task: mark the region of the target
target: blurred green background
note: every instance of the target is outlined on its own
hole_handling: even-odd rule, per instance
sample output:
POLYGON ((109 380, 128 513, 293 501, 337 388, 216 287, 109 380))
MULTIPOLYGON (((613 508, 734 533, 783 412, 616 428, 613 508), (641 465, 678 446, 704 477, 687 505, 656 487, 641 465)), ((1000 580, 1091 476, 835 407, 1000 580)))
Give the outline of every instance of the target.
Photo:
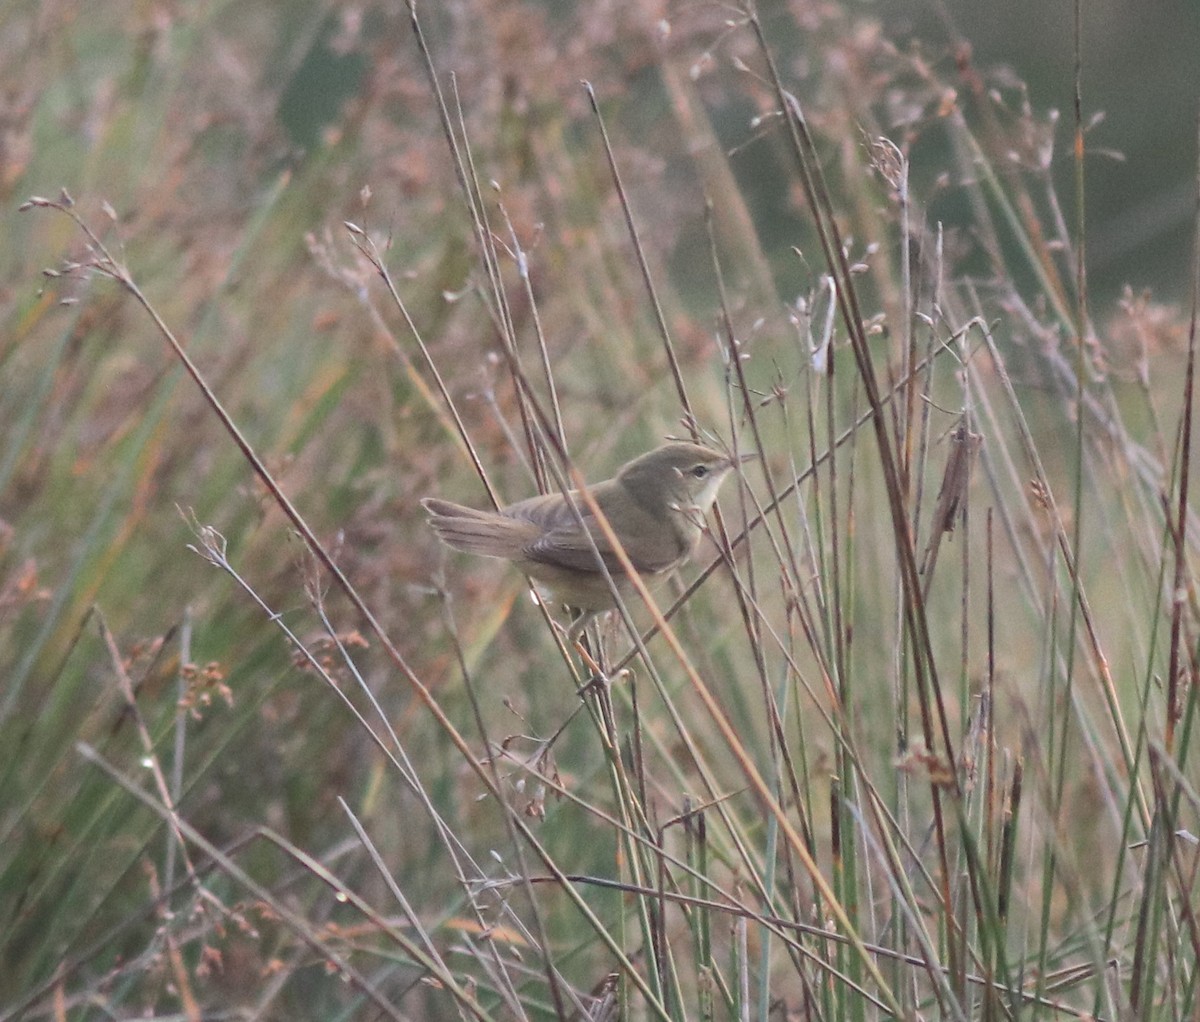
MULTIPOLYGON (((1187 0, 1140 3, 1117 0, 1087 0, 1083 3, 1082 82, 1085 120, 1103 111, 1104 120, 1090 128, 1087 137, 1092 153, 1087 163, 1088 253, 1093 293, 1102 314, 1123 286, 1150 287, 1164 300, 1183 301, 1189 296, 1196 196, 1197 120, 1200 115, 1200 4, 1187 0)), ((965 0, 884 0, 861 9, 877 11, 899 43, 911 42, 934 54, 937 40, 959 37, 969 44, 977 68, 1007 67, 1028 87, 1030 101, 1038 110, 1060 110, 1055 173, 1065 203, 1073 196, 1070 137, 1074 87, 1074 9, 1067 0, 1006 0, 994 4, 965 0)))

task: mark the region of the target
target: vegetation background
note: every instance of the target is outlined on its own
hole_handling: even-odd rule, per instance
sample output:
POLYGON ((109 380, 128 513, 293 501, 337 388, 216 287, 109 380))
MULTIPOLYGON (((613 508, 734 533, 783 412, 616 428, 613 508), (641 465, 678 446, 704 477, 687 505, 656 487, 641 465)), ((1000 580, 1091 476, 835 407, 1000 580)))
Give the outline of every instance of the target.
MULTIPOLYGON (((953 3, 576 4, 450 0, 407 4, 8 4, 0 19, 0 715, 0 1018, 730 1018, 1195 1016, 1200 939, 1195 917, 1197 771, 1191 760, 1198 609, 1189 564, 1198 535, 1188 493, 1199 14, 1192 5, 1092 4, 1082 11, 1082 124, 1074 123, 1075 31, 1071 7, 953 3), (724 496, 711 541, 661 607, 709 574, 639 654, 621 623, 567 651, 512 571, 439 550, 417 505, 430 492, 480 505, 558 486, 570 464, 594 480, 664 437, 693 430, 763 456, 724 496)), ((641 601, 627 609, 641 630, 663 624, 641 601)))

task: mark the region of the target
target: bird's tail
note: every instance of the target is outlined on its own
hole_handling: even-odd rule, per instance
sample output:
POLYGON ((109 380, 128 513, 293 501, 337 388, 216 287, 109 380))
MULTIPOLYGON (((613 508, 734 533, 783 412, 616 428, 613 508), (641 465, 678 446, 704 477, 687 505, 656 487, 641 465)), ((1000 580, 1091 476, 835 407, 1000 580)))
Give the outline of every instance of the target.
POLYGON ((441 540, 454 549, 474 554, 510 560, 519 559, 528 543, 533 539, 530 523, 511 518, 496 512, 475 509, 430 496, 421 502, 429 516, 429 524, 441 540))

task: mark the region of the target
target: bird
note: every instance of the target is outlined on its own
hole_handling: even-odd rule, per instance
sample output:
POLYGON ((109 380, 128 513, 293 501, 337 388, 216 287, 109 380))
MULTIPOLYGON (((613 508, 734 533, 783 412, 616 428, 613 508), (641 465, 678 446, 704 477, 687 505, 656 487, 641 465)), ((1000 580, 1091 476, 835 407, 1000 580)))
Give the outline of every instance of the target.
MULTIPOLYGON (((636 590, 593 512, 578 490, 571 490, 574 509, 562 493, 547 493, 494 510, 479 510, 436 497, 427 497, 420 501, 439 540, 456 550, 508 561, 578 614, 567 633, 573 642, 592 619, 616 606, 603 568, 607 570, 623 600, 636 590)), ((734 467, 755 455, 729 455, 695 443, 672 440, 628 462, 611 478, 587 487, 639 576, 651 586, 661 582, 693 556, 704 528, 703 518, 715 501, 720 486, 734 467)))

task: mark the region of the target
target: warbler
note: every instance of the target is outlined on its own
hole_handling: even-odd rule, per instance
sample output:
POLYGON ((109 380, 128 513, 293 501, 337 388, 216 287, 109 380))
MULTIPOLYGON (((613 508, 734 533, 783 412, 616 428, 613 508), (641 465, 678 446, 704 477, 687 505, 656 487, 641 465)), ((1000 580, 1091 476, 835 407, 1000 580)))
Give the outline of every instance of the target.
MULTIPOLYGON (((551 493, 514 503, 496 511, 475 509, 431 496, 421 500, 433 529, 443 542, 456 550, 510 561, 534 581, 547 587, 559 601, 579 612, 568 635, 574 640, 590 619, 616 605, 600 564, 607 570, 624 600, 635 588, 590 507, 578 491, 570 491, 579 516, 561 493, 551 493)), ((640 577, 653 587, 691 558, 703 532, 703 516, 711 509, 721 485, 735 465, 754 455, 731 456, 690 442, 669 442, 625 464, 613 478, 590 486, 589 491, 640 577)))

